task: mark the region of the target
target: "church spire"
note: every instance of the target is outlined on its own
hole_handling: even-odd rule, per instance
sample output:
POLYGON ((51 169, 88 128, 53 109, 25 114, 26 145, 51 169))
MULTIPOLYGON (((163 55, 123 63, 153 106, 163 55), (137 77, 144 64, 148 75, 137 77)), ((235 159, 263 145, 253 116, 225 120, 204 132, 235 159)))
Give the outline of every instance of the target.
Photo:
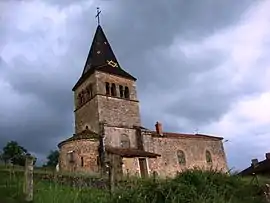
MULTIPOLYGON (((133 80, 135 81, 136 79, 128 73, 121 68, 105 35, 103 30, 101 26, 98 24, 90 50, 82 73, 81 77, 77 83, 73 88, 73 91, 77 87, 90 75, 95 71, 99 71, 122 77, 133 80)), ((98 14, 95 16, 99 17, 100 12, 98 9, 98 14)), ((99 19, 98 22, 99 23, 99 19)))
POLYGON ((120 69, 119 63, 118 62, 104 33, 103 30, 100 25, 98 25, 89 53, 84 69, 82 74, 86 74, 89 70, 94 69, 100 69, 100 68, 104 69, 105 66, 109 68, 108 66, 109 66, 116 69, 120 69))

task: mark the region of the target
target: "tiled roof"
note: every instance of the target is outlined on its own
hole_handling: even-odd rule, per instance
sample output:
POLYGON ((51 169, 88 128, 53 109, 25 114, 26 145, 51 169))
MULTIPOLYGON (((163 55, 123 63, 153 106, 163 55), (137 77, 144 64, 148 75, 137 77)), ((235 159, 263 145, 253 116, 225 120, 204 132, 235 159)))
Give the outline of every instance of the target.
POLYGON ((161 155, 158 154, 149 152, 146 151, 133 148, 123 148, 107 146, 106 145, 105 150, 110 153, 119 155, 123 157, 129 158, 138 157, 144 157, 155 158, 161 155))
POLYGON ((156 133, 158 132, 154 131, 150 131, 150 133, 151 133, 153 137, 158 137, 163 138, 161 137, 168 138, 193 138, 206 139, 221 140, 224 138, 220 137, 207 135, 201 134, 191 134, 177 133, 167 132, 163 132, 163 135, 162 136, 156 133))
POLYGON ((60 147, 65 143, 72 141, 79 140, 90 139, 94 139, 98 140, 99 139, 99 135, 96 133, 88 129, 83 130, 82 132, 75 134, 71 137, 63 141, 58 144, 58 147, 60 147))

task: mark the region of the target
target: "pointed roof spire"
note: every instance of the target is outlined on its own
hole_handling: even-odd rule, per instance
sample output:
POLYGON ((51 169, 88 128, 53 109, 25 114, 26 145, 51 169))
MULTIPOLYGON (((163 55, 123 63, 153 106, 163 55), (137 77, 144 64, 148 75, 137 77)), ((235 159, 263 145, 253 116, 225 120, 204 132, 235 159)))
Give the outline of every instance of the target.
MULTIPOLYGON (((98 71, 105 72, 110 74, 119 76, 136 81, 136 78, 135 78, 121 68, 117 60, 107 39, 103 31, 102 27, 98 24, 96 31, 86 62, 81 77, 74 87, 73 86, 73 91, 90 75, 95 71, 97 70, 98 71)), ((100 11, 99 10, 96 16, 98 17, 100 13, 100 11)))

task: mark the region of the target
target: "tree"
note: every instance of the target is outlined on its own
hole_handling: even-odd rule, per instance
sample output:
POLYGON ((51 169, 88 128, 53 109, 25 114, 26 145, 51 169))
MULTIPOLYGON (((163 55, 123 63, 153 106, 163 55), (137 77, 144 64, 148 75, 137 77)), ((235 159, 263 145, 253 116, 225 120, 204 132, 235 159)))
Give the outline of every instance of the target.
POLYGON ((15 165, 19 165, 24 166, 25 164, 25 159, 27 152, 27 150, 23 147, 19 145, 16 141, 11 141, 7 143, 7 144, 3 149, 2 158, 5 163, 10 162, 15 165))
POLYGON ((45 166, 52 167, 56 167, 57 163, 58 165, 59 151, 57 150, 52 151, 54 150, 50 151, 49 155, 47 156, 47 160, 48 160, 45 166))
POLYGON ((0 164, 4 162, 3 155, 2 151, 1 153, 0 151, 0 164))

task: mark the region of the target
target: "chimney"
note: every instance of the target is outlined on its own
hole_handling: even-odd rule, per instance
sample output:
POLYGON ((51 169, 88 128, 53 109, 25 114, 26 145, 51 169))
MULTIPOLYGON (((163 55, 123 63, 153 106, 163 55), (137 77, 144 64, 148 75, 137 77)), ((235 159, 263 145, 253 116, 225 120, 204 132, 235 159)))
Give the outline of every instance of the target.
POLYGON ((269 160, 270 160, 270 153, 269 152, 265 154, 266 159, 269 160))
POLYGON ((251 162, 251 166, 256 167, 258 163, 258 159, 252 159, 251 162))
POLYGON ((161 135, 162 137, 163 133, 162 128, 162 124, 158 122, 155 124, 157 134, 161 135))

